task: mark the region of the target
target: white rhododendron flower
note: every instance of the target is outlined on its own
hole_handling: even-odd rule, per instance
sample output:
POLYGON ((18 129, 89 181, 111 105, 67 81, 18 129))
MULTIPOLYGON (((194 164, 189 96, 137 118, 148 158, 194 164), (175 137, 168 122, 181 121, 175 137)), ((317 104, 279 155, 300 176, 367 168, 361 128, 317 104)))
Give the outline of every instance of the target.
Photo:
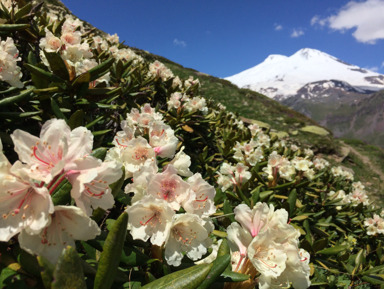
POLYGON ((125 168, 125 177, 126 179, 133 176, 134 173, 140 170, 142 166, 152 166, 157 168, 156 161, 156 155, 154 149, 150 146, 145 138, 141 137, 138 137, 126 142, 119 143, 119 146, 111 149, 107 152, 106 160, 114 160, 123 164, 125 168))
POLYGON ((29 165, 34 179, 43 181, 47 183, 63 170, 67 171, 75 167, 74 161, 86 155, 92 154, 93 136, 90 131, 83 127, 79 127, 71 131, 68 125, 62 120, 53 119, 44 123, 40 133, 40 138, 21 130, 15 130, 11 136, 15 146, 15 150, 18 154, 21 161, 29 165))
POLYGON ((232 252, 231 257, 234 266, 233 270, 236 271, 238 270, 241 264, 247 256, 247 250, 249 245, 252 241, 252 237, 251 234, 237 223, 233 222, 230 226, 227 227, 227 234, 228 244, 232 252))
POLYGON ((53 33, 46 28, 45 29, 45 33, 46 33, 45 37, 41 38, 40 41, 39 45, 41 49, 46 51, 47 52, 59 52, 62 46, 62 42, 60 38, 56 37, 53 33))
POLYGON ((81 208, 88 216, 91 216, 93 209, 101 208, 105 210, 112 208, 114 204, 114 199, 111 193, 110 185, 120 179, 122 175, 121 164, 114 162, 102 162, 101 160, 91 157, 87 157, 78 160, 75 162, 77 166, 76 170, 72 170, 68 176, 68 179, 72 185, 71 195, 74 199, 77 206, 81 208))
POLYGON ((132 204, 138 201, 144 197, 146 194, 147 196, 147 191, 148 185, 151 179, 158 171, 154 166, 144 166, 138 171, 133 173, 133 183, 127 184, 123 191, 127 194, 130 193, 134 193, 134 195, 131 200, 132 204))
POLYGON ((55 264, 66 246, 70 246, 75 247, 75 240, 86 240, 93 239, 100 234, 100 230, 96 222, 89 218, 80 208, 72 206, 55 206, 54 213, 50 216, 51 220, 48 226, 46 227, 38 234, 31 235, 25 230, 20 233, 19 238, 20 247, 30 253, 40 255, 44 257, 53 264, 55 264))
POLYGON ((170 126, 158 121, 151 123, 149 130, 149 143, 154 149, 157 155, 164 158, 172 158, 174 155, 179 141, 177 137, 174 136, 174 131, 170 126))
POLYGON ((175 169, 172 165, 168 165, 165 171, 161 173, 159 173, 152 177, 148 185, 147 192, 150 195, 154 196, 155 198, 162 199, 168 202, 168 203, 173 210, 178 211, 180 208, 182 203, 189 197, 189 193, 190 185, 186 182, 182 180, 180 176, 177 175, 177 171, 175 169))
POLYGON ((308 288, 310 285, 309 277, 310 273, 309 262, 309 254, 305 251, 298 248, 300 232, 292 226, 288 224, 288 213, 285 209, 274 210, 274 206, 270 203, 269 207, 266 203, 257 203, 253 209, 243 204, 239 205, 235 208, 235 218, 241 225, 233 223, 227 228, 228 238, 232 255, 232 265, 235 271, 242 272, 253 269, 242 268, 250 265, 244 260, 248 258, 255 270, 261 274, 259 278, 259 284, 260 288, 281 288, 278 286, 293 284, 294 288, 308 288))
POLYGON ((184 252, 190 259, 195 261, 199 259, 207 252, 207 248, 211 245, 212 241, 209 237, 210 232, 206 228, 203 220, 194 214, 185 213, 187 214, 180 214, 174 215, 169 237, 165 245, 165 259, 169 265, 179 266, 183 257, 184 252))
POLYGON ((235 215, 235 219, 241 224, 243 228, 247 229, 253 238, 258 235, 260 231, 266 226, 274 211, 274 208, 272 204, 269 206, 265 203, 260 203, 260 202, 255 205, 252 211, 247 205, 243 204, 238 205, 234 210, 235 215))
POLYGON ((191 164, 191 160, 190 156, 189 156, 183 152, 183 151, 185 147, 183 146, 175 156, 172 161, 169 162, 170 165, 171 163, 176 170, 178 174, 185 177, 189 177, 193 175, 189 168, 191 164))
POLYGON ((213 214, 216 212, 216 208, 214 204, 214 198, 216 193, 215 188, 206 182, 199 173, 195 174, 186 181, 190 184, 189 198, 184 201, 182 205, 186 212, 195 214, 200 216, 204 215, 208 216, 213 214))
POLYGON ((18 55, 18 51, 16 47, 12 38, 7 37, 7 39, 0 42, 0 81, 4 81, 8 83, 12 86, 14 86, 21 89, 24 85, 20 80, 22 76, 21 69, 17 64, 17 61, 20 61, 21 59, 18 55))
POLYGON ((268 231, 259 233, 256 238, 254 238, 248 248, 248 256, 255 268, 264 276, 268 278, 276 278, 282 274, 286 267, 287 255, 284 251, 282 244, 274 242, 270 235, 268 231))
POLYGON ((166 241, 169 235, 173 216, 175 213, 166 201, 157 199, 151 196, 144 196, 141 200, 128 207, 126 210, 129 216, 128 227, 134 240, 135 239, 139 239, 145 241, 150 240, 153 245, 161 246, 166 241))
POLYGON ((150 76, 154 76, 160 78, 164 81, 165 81, 170 78, 174 77, 174 76, 171 70, 168 68, 162 63, 157 60, 155 61, 149 65, 149 72, 148 72, 150 76))
POLYGON ((49 215, 53 213, 54 207, 49 193, 46 187, 35 184, 29 176, 27 170, 26 166, 22 164, 18 161, 11 167, 3 161, 0 168, 0 210, 1 214, 0 221, 0 241, 8 241, 14 236, 24 229, 29 233, 34 234, 39 233, 50 222, 49 215))

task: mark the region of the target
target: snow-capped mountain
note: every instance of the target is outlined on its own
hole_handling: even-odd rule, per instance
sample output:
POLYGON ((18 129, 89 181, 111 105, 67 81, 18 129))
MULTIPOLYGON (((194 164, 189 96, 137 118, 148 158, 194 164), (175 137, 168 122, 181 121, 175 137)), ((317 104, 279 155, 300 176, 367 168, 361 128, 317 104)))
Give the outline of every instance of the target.
MULTIPOLYGON (((305 86, 307 90, 316 87, 318 91, 321 85, 325 89, 331 88, 328 86, 334 86, 336 89, 342 86, 349 89, 354 89, 362 93, 367 93, 384 89, 384 75, 358 67, 344 62, 326 53, 313 49, 305 48, 288 57, 281 55, 269 55, 263 62, 256 66, 232 76, 225 78, 238 86, 242 88, 248 88, 266 95, 272 98, 283 99, 298 94, 299 90, 305 86)), ((305 99, 312 96, 304 95, 305 99)))

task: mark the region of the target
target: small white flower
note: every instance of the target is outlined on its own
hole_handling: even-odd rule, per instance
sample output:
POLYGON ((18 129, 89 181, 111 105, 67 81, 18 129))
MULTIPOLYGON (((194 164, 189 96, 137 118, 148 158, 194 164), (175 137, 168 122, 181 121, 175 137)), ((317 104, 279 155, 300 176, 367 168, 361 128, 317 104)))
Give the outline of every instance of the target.
POLYGON ((186 212, 195 214, 200 216, 204 215, 208 216, 213 214, 216 212, 216 208, 214 204, 214 197, 216 193, 215 188, 209 184, 202 178, 201 174, 197 173, 188 179, 187 181, 190 185, 189 198, 183 202, 183 207, 186 212))
POLYGON ((161 173, 159 173, 152 177, 148 185, 147 194, 152 195, 156 198, 164 200, 168 202, 170 206, 173 210, 178 211, 181 205, 189 196, 189 191, 190 185, 186 182, 182 180, 180 176, 177 175, 177 171, 175 169, 172 165, 168 165, 165 171, 161 173))
POLYGON ((204 226, 204 221, 196 215, 187 213, 183 214, 174 215, 169 237, 165 247, 165 259, 169 265, 178 266, 180 265, 184 252, 191 259, 195 261, 201 258, 207 251, 207 247, 210 246, 212 241, 209 238, 209 233, 204 226))
POLYGON ((72 206, 55 206, 55 210, 51 217, 51 221, 48 226, 43 229, 39 234, 32 235, 24 230, 20 233, 19 238, 20 247, 30 253, 40 255, 44 257, 53 264, 56 263, 64 248, 68 245, 74 247, 75 243, 74 240, 87 240, 95 238, 96 236, 100 234, 100 230, 96 222, 89 218, 80 208, 72 206))
POLYGON ((141 200, 128 207, 126 210, 129 216, 128 227, 133 238, 145 241, 150 240, 153 245, 161 246, 166 241, 169 235, 173 216, 175 213, 166 201, 157 199, 151 196, 144 196, 141 200))

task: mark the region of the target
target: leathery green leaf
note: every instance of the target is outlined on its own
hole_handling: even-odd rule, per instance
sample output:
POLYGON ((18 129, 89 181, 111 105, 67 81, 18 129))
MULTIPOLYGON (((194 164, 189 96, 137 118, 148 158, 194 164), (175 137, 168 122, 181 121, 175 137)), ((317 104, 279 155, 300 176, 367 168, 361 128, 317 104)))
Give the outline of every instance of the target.
POLYGON ((81 260, 75 248, 68 246, 63 253, 59 259, 57 264, 53 275, 54 279, 52 283, 52 289, 59 289, 86 288, 85 280, 82 265, 81 260))
POLYGON ((104 147, 99 147, 101 148, 94 149, 91 154, 91 156, 92 156, 99 159, 103 161, 106 155, 108 149, 104 147))
POLYGON ((107 72, 107 71, 112 65, 114 61, 114 58, 111 58, 109 59, 95 67, 89 70, 90 77, 90 81, 96 80, 96 79, 100 77, 107 72))
POLYGON ((17 103, 17 102, 29 97, 30 96, 33 89, 29 89, 25 91, 24 91, 17 95, 6 98, 0 100, 0 107, 3 106, 12 104, 17 103))
POLYGON ((114 183, 110 185, 112 195, 113 195, 115 198, 120 190, 121 190, 125 180, 125 169, 126 168, 122 167, 122 174, 121 178, 114 183))
POLYGON ((8 32, 15 31, 19 31, 24 30, 30 27, 30 25, 28 24, 0 24, 0 31, 4 31, 8 32))
POLYGON ((70 78, 67 67, 64 61, 58 53, 52 52, 48 52, 44 51, 46 58, 49 63, 50 67, 54 74, 58 76, 64 80, 69 81, 70 78))
POLYGON ((142 287, 142 289, 193 289, 198 287, 205 279, 209 273, 213 265, 212 263, 208 264, 197 265, 169 274, 150 283, 142 287))
POLYGON ((215 261, 212 263, 213 265, 210 271, 203 282, 196 288, 200 289, 204 289, 209 288, 212 283, 222 274, 229 264, 231 259, 229 254, 228 254, 221 256, 217 257, 215 261))
POLYGON ((217 255, 218 257, 223 256, 224 256, 230 253, 230 250, 227 239, 225 238, 223 238, 219 248, 218 251, 217 255))
POLYGON ((41 256, 37 256, 37 258, 39 265, 42 269, 40 272, 41 276, 44 286, 46 289, 50 289, 53 278, 54 266, 50 263, 43 257, 41 256))
POLYGON ((117 273, 119 263, 127 231, 128 218, 128 214, 124 211, 119 217, 114 224, 109 233, 107 237, 103 247, 103 251, 101 254, 97 271, 95 278, 94 285, 94 289, 106 289, 111 288, 117 273))
POLYGON ((339 245, 341 246, 336 246, 324 249, 317 252, 318 254, 333 255, 337 254, 348 249, 349 246, 347 245, 339 245))

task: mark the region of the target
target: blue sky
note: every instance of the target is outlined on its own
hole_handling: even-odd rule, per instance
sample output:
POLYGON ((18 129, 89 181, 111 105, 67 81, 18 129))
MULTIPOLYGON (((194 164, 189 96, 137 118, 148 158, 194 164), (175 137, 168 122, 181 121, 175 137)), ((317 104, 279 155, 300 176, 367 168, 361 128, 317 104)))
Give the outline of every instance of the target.
POLYGON ((228 0, 198 0, 192 1, 173 0, 61 0, 77 17, 110 34, 117 33, 122 41, 127 45, 143 49, 155 54, 163 56, 184 66, 219 77, 224 77, 233 75, 258 64, 271 54, 291 55, 301 48, 314 48, 332 55, 352 64, 384 73, 384 0, 357 0, 353 1, 335 0, 245 0, 238 1, 228 0))

